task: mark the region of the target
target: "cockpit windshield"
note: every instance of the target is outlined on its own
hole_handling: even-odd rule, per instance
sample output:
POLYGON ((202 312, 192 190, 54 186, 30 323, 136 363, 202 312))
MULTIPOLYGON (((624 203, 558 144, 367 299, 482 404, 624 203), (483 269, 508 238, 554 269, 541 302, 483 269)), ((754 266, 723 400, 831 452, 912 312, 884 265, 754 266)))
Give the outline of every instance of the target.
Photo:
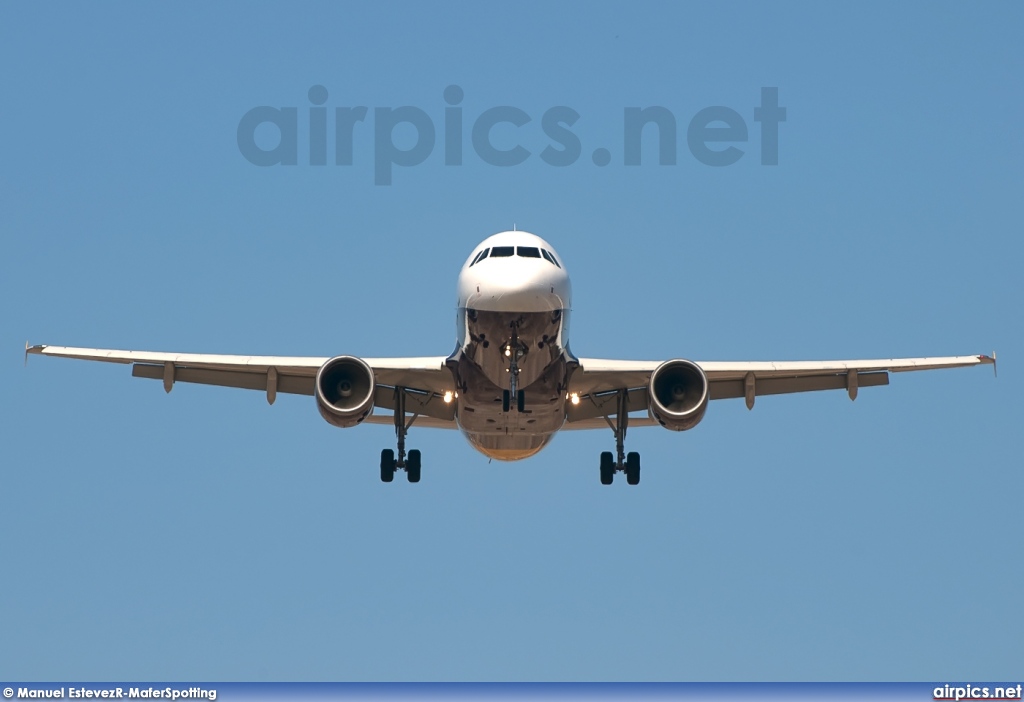
POLYGON ((557 261, 552 254, 547 251, 548 250, 541 249, 541 253, 545 259, 554 264, 556 267, 561 268, 560 264, 557 261))
POLYGON ((503 258, 516 256, 526 258, 534 258, 538 259, 543 258, 560 269, 561 266, 552 253, 544 249, 533 246, 497 246, 492 248, 484 248, 474 257, 469 265, 471 267, 489 257, 494 258, 503 258))

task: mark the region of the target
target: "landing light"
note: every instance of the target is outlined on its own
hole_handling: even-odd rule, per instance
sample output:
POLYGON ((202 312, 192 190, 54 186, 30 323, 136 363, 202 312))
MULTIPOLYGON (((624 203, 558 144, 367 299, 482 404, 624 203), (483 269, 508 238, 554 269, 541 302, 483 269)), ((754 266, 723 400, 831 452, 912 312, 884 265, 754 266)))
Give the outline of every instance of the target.
POLYGON ((578 405, 580 402, 580 398, 578 394, 573 392, 570 396, 570 400, 573 405, 578 405))
POLYGON ((447 403, 451 403, 453 399, 453 392, 451 391, 446 391, 443 396, 443 400, 447 405, 447 403))
POLYGON ((511 349, 510 347, 506 347, 505 350, 505 356, 508 357, 511 355, 511 349))

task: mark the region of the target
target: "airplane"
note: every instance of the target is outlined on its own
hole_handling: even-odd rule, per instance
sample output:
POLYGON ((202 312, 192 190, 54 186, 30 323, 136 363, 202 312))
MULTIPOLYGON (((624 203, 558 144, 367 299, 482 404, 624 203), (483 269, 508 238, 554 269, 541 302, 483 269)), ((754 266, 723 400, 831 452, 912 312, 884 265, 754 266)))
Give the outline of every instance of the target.
POLYGON ((260 390, 272 405, 279 392, 313 396, 322 419, 341 429, 363 424, 393 424, 398 445, 381 451, 380 479, 391 483, 398 470, 404 470, 409 483, 421 481, 421 451, 405 449, 410 427, 460 429, 473 448, 494 460, 515 461, 536 455, 561 430, 605 428, 613 432, 616 452, 602 451, 599 462, 600 483, 609 486, 620 471, 630 486, 640 482, 640 453, 624 451, 628 427, 659 426, 672 431, 687 431, 699 425, 711 400, 743 397, 749 410, 758 396, 845 388, 852 401, 861 388, 888 385, 889 373, 995 364, 995 354, 947 357, 795 362, 697 362, 681 358, 658 361, 613 360, 575 357, 568 344, 572 285, 563 259, 548 242, 530 232, 512 230, 491 235, 474 248, 458 274, 457 348, 448 356, 392 358, 247 356, 112 350, 25 344, 26 362, 29 354, 131 364, 134 377, 162 380, 166 393, 179 382, 260 390))

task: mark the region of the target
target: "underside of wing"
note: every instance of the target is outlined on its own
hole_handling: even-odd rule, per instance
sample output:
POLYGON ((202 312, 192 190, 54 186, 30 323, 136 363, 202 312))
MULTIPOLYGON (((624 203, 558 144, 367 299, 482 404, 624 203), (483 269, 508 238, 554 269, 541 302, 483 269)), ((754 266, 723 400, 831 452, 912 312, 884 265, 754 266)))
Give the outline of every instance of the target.
MULTIPOLYGON (((156 352, 35 345, 26 347, 26 354, 60 357, 131 365, 133 377, 162 380, 165 390, 169 392, 177 382, 193 383, 265 391, 268 402, 273 403, 278 393, 314 396, 317 373, 330 357, 259 356, 156 352)), ((397 388, 401 388, 411 412, 417 412, 446 422, 453 419, 453 410, 442 398, 454 388, 451 373, 445 366, 446 356, 399 358, 366 358, 361 360, 372 369, 375 382, 374 402, 376 407, 387 410, 395 408, 397 388)))
MULTIPOLYGON (((995 363, 995 356, 973 355, 968 356, 822 361, 724 362, 696 362, 707 378, 708 399, 745 398, 748 406, 752 408, 755 396, 837 389, 845 389, 853 399, 860 388, 889 384, 889 373, 964 367, 995 363)), ((625 392, 625 406, 629 413, 646 409, 649 401, 648 388, 652 375, 664 362, 593 359, 579 359, 579 367, 572 376, 569 387, 574 403, 569 412, 569 422, 581 422, 614 414, 619 394, 625 392)))

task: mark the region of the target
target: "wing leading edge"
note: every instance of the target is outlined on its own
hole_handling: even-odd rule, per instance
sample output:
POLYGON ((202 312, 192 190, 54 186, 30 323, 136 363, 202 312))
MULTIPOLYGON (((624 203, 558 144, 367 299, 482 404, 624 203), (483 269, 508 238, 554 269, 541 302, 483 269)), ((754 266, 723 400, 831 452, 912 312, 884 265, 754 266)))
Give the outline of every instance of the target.
MULTIPOLYGON (((313 396, 316 373, 329 357, 257 356, 156 352, 37 345, 25 347, 26 358, 31 354, 132 365, 132 376, 162 380, 168 393, 176 381, 264 391, 272 404, 278 392, 313 396)), ((756 396, 845 388, 853 399, 859 388, 889 384, 888 373, 995 364, 995 354, 966 356, 824 361, 732 362, 697 362, 708 378, 710 399, 745 398, 748 407, 752 407, 756 396)), ((579 359, 579 368, 573 373, 568 390, 581 401, 568 406, 566 430, 603 427, 614 413, 618 392, 627 390, 626 405, 628 412, 645 411, 648 406, 647 387, 651 374, 662 362, 601 359, 579 359)), ((403 388, 411 411, 423 416, 418 425, 439 428, 456 428, 453 406, 442 401, 444 394, 454 389, 450 371, 445 367, 446 356, 362 359, 373 369, 377 383, 375 406, 385 410, 395 409, 397 388, 403 388)), ((392 423, 391 415, 372 415, 365 421, 376 424, 392 423)), ((654 424, 635 417, 632 425, 654 424)))

